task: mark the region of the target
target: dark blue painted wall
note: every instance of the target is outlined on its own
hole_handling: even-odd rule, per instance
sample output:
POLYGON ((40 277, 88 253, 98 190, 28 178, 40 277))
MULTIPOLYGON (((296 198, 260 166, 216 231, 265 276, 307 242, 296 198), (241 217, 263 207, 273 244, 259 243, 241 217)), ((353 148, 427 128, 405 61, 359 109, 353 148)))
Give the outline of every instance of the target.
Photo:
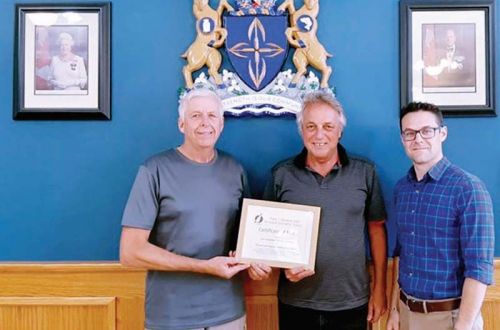
MULTIPOLYGON (((191 13, 191 1, 137 0, 115 0, 112 4, 112 122, 86 121, 12 121, 14 19, 14 0, 0 0, 0 260, 117 260, 121 214, 138 166, 146 157, 163 149, 178 145, 181 141, 176 124, 177 88, 182 85, 181 68, 183 64, 180 55, 194 39, 194 20, 191 13)), ((334 57, 330 62, 334 69, 331 83, 337 87, 338 95, 347 112, 349 122, 342 142, 350 151, 370 158, 377 164, 389 210, 393 185, 410 165, 401 148, 398 133, 399 83, 398 0, 321 0, 319 38, 334 57)), ((228 119, 219 146, 235 155, 247 168, 253 190, 257 194, 261 192, 271 166, 277 161, 299 151, 301 146, 293 119, 265 118, 228 119)), ((482 178, 491 192, 497 218, 496 237, 500 237, 500 119, 496 118, 447 119, 450 134, 445 146, 446 155, 454 162, 482 178)), ((500 257, 500 239, 496 239, 496 255, 500 257)), ((498 28, 495 42, 500 45, 498 28)), ((390 243, 394 246, 394 238, 391 231, 390 243)), ((497 64, 500 53, 497 45, 497 64)))

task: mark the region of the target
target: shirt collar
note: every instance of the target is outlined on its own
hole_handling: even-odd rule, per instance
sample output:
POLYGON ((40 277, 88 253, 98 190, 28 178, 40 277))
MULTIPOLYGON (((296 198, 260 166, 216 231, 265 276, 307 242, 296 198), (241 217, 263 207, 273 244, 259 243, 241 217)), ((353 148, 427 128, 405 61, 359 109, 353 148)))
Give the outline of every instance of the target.
MULTIPOLYGON (((425 175, 423 179, 423 180, 428 181, 426 180, 431 179, 435 181, 439 181, 448 167, 449 167, 451 163, 450 162, 446 157, 443 157, 440 161, 433 166, 425 175)), ((408 172, 408 176, 407 176, 410 181, 417 181, 416 175, 413 165, 408 172)))
MULTIPOLYGON (((349 162, 346 150, 345 149, 341 144, 338 144, 337 148, 338 150, 339 160, 335 166, 334 168, 348 165, 349 162)), ((306 167, 307 149, 304 147, 299 155, 297 155, 294 159, 294 164, 298 167, 303 169, 307 168, 306 167)))

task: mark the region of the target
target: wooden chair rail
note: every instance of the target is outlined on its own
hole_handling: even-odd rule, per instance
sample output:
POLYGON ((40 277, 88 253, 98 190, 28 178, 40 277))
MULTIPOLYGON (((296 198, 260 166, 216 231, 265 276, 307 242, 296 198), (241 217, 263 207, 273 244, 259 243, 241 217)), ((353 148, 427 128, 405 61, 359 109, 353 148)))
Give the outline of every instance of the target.
MULTIPOLYGON (((0 329, 19 330, 23 329, 58 330, 77 329, 82 330, 119 329, 142 330, 144 326, 144 306, 145 270, 125 267, 115 262, 93 262, 91 263, 0 263, 0 329)), ((268 281, 256 282, 246 279, 245 286, 247 309, 247 325, 249 330, 271 330, 278 329, 277 307, 277 287, 278 277, 276 272, 268 281)), ((495 284, 488 289, 486 298, 482 309, 486 330, 500 330, 500 258, 495 263, 495 284)), ((392 278, 391 261, 388 267, 387 289, 390 290, 392 278)), ((379 323, 372 326, 373 329, 385 329, 385 316, 379 323)))

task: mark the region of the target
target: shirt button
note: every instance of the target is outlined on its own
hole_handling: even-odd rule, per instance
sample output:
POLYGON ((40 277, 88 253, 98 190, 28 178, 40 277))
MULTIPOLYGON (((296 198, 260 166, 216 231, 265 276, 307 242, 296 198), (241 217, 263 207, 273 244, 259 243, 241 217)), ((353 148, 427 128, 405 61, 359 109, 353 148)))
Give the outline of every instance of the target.
POLYGON ((413 274, 414 273, 409 273, 410 278, 413 274))
POLYGON ((419 190, 414 191, 418 194, 419 192, 419 190))
POLYGON ((411 213, 414 214, 415 212, 415 210, 411 210, 411 213))
POLYGON ((411 235, 414 236, 415 234, 414 230, 413 232, 412 230, 411 235))

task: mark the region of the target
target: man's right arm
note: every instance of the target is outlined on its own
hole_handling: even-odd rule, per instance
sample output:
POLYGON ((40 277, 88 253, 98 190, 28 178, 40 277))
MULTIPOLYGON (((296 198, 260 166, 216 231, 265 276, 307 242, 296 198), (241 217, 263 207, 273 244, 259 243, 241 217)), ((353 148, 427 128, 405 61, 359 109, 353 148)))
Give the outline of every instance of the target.
POLYGON ((236 258, 220 256, 212 258, 208 260, 202 260, 183 256, 173 253, 149 243, 148 239, 150 234, 150 230, 128 227, 123 227, 122 232, 120 246, 120 261, 123 265, 154 270, 192 272, 208 274, 228 279, 232 277, 240 271, 250 267, 245 264, 240 264, 236 258))

